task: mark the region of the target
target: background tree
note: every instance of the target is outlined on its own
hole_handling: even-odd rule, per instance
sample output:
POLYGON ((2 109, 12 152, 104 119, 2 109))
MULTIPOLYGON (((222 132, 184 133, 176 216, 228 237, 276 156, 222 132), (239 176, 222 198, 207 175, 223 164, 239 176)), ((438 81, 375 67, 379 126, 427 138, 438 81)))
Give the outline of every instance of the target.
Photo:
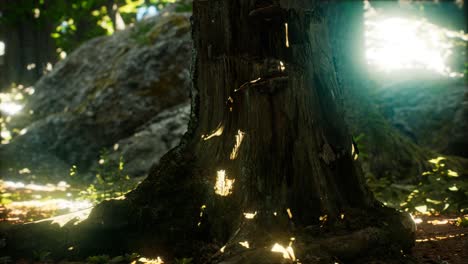
POLYGON ((4 61, 0 68, 0 89, 8 86, 13 82, 31 86, 44 72, 49 70, 59 59, 65 56, 84 42, 98 36, 111 34, 118 29, 123 29, 126 24, 132 24, 136 22, 136 13, 138 8, 148 4, 157 6, 160 10, 169 3, 175 1, 165 0, 75 0, 68 1, 56 0, 24 0, 19 4, 13 0, 0 0, 0 41, 4 42, 6 48, 4 61))

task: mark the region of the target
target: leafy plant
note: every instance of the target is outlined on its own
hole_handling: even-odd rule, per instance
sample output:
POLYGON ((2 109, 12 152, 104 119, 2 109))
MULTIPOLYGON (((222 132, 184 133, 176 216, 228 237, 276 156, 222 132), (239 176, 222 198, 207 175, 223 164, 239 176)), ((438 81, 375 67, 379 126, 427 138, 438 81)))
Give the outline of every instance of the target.
POLYGON ((91 256, 87 258, 87 262, 93 264, 102 264, 109 263, 110 259, 111 258, 107 255, 99 255, 95 256, 91 256))
POLYGON ((437 157, 428 161, 434 166, 430 171, 423 172, 417 184, 399 184, 393 183, 387 178, 376 179, 372 177, 368 179, 368 185, 374 192, 377 199, 390 206, 396 208, 410 212, 431 213, 439 213, 444 211, 453 212, 465 212, 468 208, 468 182, 459 178, 461 177, 456 171, 446 168, 445 157, 437 157))
POLYGON ((80 192, 81 198, 99 202, 108 199, 114 199, 122 196, 135 187, 138 183, 131 179, 128 175, 124 173, 124 161, 121 155, 117 161, 109 159, 108 152, 104 150, 101 153, 97 168, 95 172, 95 181, 87 187, 85 191, 80 192))
POLYGON ((456 224, 457 226, 462 227, 468 227, 468 217, 466 216, 462 217, 458 217, 456 224))
POLYGON ((175 261, 176 264, 192 264, 193 258, 182 258, 180 259, 176 258, 175 261))
POLYGON ((359 157, 365 158, 368 158, 367 149, 364 143, 365 134, 364 133, 360 133, 359 135, 354 138, 354 142, 356 145, 357 151, 358 149, 359 157))
POLYGON ((38 250, 40 251, 34 251, 33 254, 33 258, 37 261, 45 262, 46 261, 50 260, 50 258, 51 252, 43 250, 38 250))

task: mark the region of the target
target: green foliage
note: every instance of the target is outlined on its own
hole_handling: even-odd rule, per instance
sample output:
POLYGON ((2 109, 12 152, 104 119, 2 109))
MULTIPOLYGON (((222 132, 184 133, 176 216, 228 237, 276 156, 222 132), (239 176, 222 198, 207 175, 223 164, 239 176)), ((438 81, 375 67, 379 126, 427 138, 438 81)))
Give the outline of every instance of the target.
POLYGON ((91 256, 87 258, 87 262, 91 264, 104 264, 109 263, 110 259, 111 258, 107 255, 99 255, 95 256, 91 256))
POLYGON ((468 227, 468 217, 466 216, 462 217, 458 217, 456 224, 457 226, 465 228, 466 227, 468 227))
POLYGON ((85 190, 80 192, 80 198, 98 202, 108 199, 113 199, 121 197, 134 188, 138 183, 133 180, 127 175, 124 172, 124 161, 122 155, 117 162, 108 158, 108 152, 104 150, 101 153, 98 166, 95 172, 95 179, 94 183, 89 185, 85 190))
POLYGON ((125 24, 129 25, 136 22, 136 13, 138 8, 147 5, 155 5, 159 10, 172 3, 176 3, 176 11, 181 12, 191 11, 191 2, 184 0, 77 0, 22 0, 20 4, 8 4, 0 6, 0 10, 2 14, 0 17, 0 23, 9 26, 29 21, 31 25, 41 32, 49 32, 50 36, 56 43, 58 54, 64 52, 69 53, 83 42, 95 37, 114 33, 115 26, 111 16, 117 10, 125 24), (117 7, 114 11, 114 5, 117 7))
POLYGON ((176 258, 175 261, 176 264, 192 264, 193 258, 182 258, 180 259, 176 258))
MULTIPOLYGON (((26 133, 28 129, 23 129, 28 122, 31 117, 31 112, 27 112, 22 109, 25 104, 29 98, 34 92, 34 87, 26 87, 22 85, 17 85, 13 82, 10 87, 4 91, 0 93, 0 105, 9 105, 13 106, 20 107, 17 111, 10 112, 5 109, 0 110, 0 144, 7 144, 17 136, 26 133)), ((10 110, 14 110, 10 107, 4 107, 6 108, 10 108, 10 110)))
POLYGON ((365 144, 364 143, 365 134, 364 133, 360 133, 359 135, 354 138, 354 140, 357 146, 358 152, 359 150, 359 157, 364 158, 368 158, 368 151, 365 144))
MULTIPOLYGON (((132 254, 127 254, 119 256, 111 257, 107 255, 101 255, 91 256, 86 259, 87 263, 93 264, 114 263, 148 263, 161 263, 163 262, 149 261, 137 253, 130 253, 132 254)), ((180 263, 176 258, 175 264, 176 263, 185 264, 191 264, 192 259, 183 258, 180 263)))
POLYGON ((43 262, 50 260, 50 258, 51 252, 44 250, 33 251, 33 256, 34 260, 38 261, 43 262))
POLYGON ((148 23, 145 23, 136 28, 135 29, 132 34, 132 39, 133 37, 136 41, 138 43, 141 45, 146 45, 150 43, 150 41, 147 35, 151 30, 153 27, 153 25, 148 23))
POLYGON ((176 7, 176 12, 192 12, 192 5, 190 1, 180 1, 176 7))
POLYGON ((430 213, 451 212, 466 212, 468 209, 468 182, 462 179, 458 173, 446 167, 445 157, 439 157, 428 161, 433 165, 432 170, 422 173, 417 184, 396 184, 385 178, 378 179, 372 178, 368 178, 368 185, 374 192, 377 199, 389 206, 410 212, 430 213))

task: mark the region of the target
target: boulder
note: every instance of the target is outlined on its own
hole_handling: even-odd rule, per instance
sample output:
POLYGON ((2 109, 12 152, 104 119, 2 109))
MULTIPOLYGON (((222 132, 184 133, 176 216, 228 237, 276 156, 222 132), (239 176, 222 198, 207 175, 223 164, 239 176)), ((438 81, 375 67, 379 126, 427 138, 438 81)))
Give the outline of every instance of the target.
POLYGON ((375 97, 381 112, 389 123, 414 142, 419 145, 447 155, 456 155, 468 158, 468 93, 463 79, 447 79, 415 80, 399 83, 391 84, 378 90, 375 97))
MULTIPOLYGON (((162 112, 142 126, 138 130, 135 134, 127 138, 119 140, 111 149, 107 150, 108 154, 106 162, 117 165, 121 160, 123 164, 123 174, 135 177, 146 177, 151 167, 158 164, 161 157, 171 149, 177 146, 181 138, 187 129, 187 125, 189 120, 190 108, 190 104, 183 104, 162 112)), ((96 163, 92 171, 97 171, 98 164, 96 163)))
MULTIPOLYGON (((76 165, 81 172, 87 171, 98 160, 102 150, 110 148, 119 141, 143 133, 140 129, 150 127, 148 120, 164 121, 166 117, 153 118, 166 109, 188 102, 189 98, 191 53, 192 49, 189 18, 188 14, 165 14, 143 21, 128 29, 110 36, 100 37, 85 43, 54 67, 52 71, 40 79, 34 87, 35 92, 28 102, 23 112, 32 113, 28 118, 28 124, 25 128, 26 133, 15 138, 8 144, 0 147, 1 173, 3 177, 14 177, 20 169, 27 168, 35 175, 58 179, 62 178, 72 165, 76 165)), ((161 137, 155 137, 154 145, 163 144, 161 147, 154 146, 154 150, 167 151, 168 146, 174 144, 161 137)), ((153 131, 167 133, 171 128, 161 128, 157 131, 153 126, 153 131)), ((183 128, 177 127, 177 135, 181 135, 183 128)), ((163 153, 154 156, 159 158, 163 153)))

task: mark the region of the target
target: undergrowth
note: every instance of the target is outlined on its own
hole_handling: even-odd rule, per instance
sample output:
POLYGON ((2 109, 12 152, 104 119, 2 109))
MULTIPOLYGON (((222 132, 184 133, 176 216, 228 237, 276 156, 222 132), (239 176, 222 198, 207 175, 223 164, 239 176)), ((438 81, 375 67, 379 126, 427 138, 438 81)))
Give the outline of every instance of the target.
POLYGON ((395 208, 409 212, 429 213, 433 214, 448 213, 464 213, 468 212, 468 181, 464 180, 457 172, 447 168, 445 157, 437 157, 428 161, 432 166, 431 170, 423 172, 417 179, 414 184, 398 184, 385 177, 378 179, 372 176, 368 177, 367 182, 377 199, 386 205, 395 208))

